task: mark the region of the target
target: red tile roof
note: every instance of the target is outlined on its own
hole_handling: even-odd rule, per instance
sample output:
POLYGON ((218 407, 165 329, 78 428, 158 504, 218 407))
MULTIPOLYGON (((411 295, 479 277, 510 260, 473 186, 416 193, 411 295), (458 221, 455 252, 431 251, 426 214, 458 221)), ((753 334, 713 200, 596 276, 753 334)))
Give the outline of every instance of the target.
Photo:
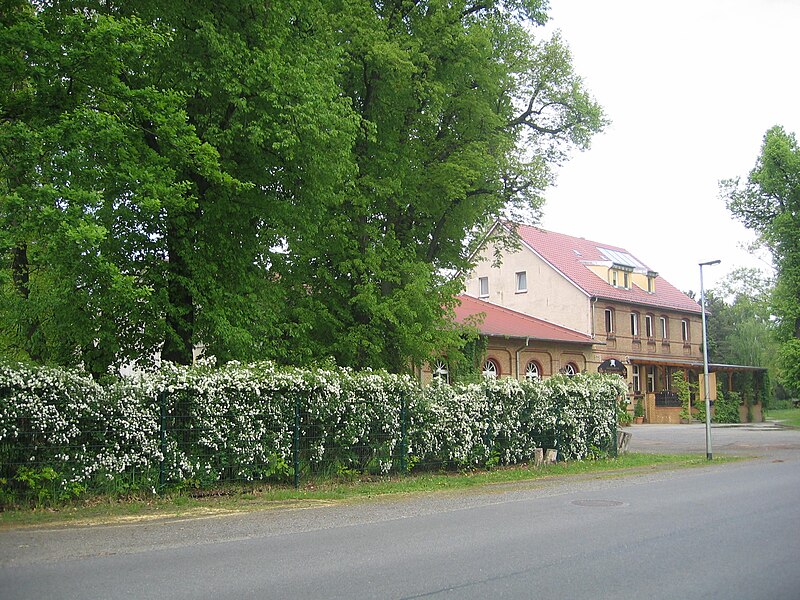
POLYGON ((470 317, 483 316, 483 321, 478 326, 479 333, 486 335, 505 337, 528 338, 544 341, 551 341, 575 343, 591 345, 596 342, 589 336, 507 308, 465 295, 461 295, 457 297, 461 303, 455 310, 457 322, 462 323, 471 321, 470 317))
POLYGON ((698 313, 702 310, 697 303, 660 276, 655 279, 655 293, 649 293, 634 284, 630 289, 615 287, 594 273, 586 266, 586 262, 610 260, 599 249, 604 249, 628 254, 648 269, 645 264, 626 250, 619 247, 548 231, 527 225, 517 225, 516 231, 521 240, 589 296, 687 312, 698 313))

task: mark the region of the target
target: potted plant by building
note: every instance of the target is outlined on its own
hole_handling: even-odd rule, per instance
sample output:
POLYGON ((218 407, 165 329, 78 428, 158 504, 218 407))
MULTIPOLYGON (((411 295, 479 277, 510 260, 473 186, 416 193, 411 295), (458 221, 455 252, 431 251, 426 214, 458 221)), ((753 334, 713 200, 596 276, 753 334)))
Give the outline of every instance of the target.
POLYGON ((634 410, 634 424, 642 424, 644 419, 644 409, 641 397, 639 398, 636 403, 634 410))
POLYGON ((630 425, 633 420, 633 416, 628 410, 628 404, 626 399, 619 401, 617 415, 618 413, 618 421, 621 426, 626 426, 630 425))

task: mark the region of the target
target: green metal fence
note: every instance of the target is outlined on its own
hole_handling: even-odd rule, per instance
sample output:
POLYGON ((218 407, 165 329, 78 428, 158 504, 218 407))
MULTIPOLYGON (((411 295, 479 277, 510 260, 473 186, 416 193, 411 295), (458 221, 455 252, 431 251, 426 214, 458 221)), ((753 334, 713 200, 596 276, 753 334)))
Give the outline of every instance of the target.
MULTIPOLYGON (((103 429, 93 421, 76 424, 81 433, 67 444, 58 444, 58 435, 34 425, 30 416, 0 423, 0 504, 29 503, 47 504, 92 494, 143 494, 178 488, 208 488, 227 483, 253 483, 300 486, 308 480, 407 474, 411 457, 415 468, 437 470, 503 464, 503 449, 510 444, 507 433, 496 437, 487 433, 477 447, 480 451, 478 457, 458 460, 421 451, 423 432, 411 418, 404 400, 391 407, 381 406, 381 422, 365 422, 354 434, 352 425, 332 432, 323 427, 316 407, 296 401, 282 404, 280 416, 272 410, 255 411, 245 414, 209 413, 200 401, 186 393, 160 393, 152 410, 151 440, 146 440, 147 447, 121 447, 119 432, 112 431, 116 419, 105 417, 103 429), (127 452, 136 457, 121 471, 111 472, 103 467, 106 457, 123 455, 127 452), (92 463, 90 476, 80 471, 92 463), (12 440, 5 433, 12 430, 16 432, 12 440), (387 427, 387 419, 398 426, 387 427)), ((536 434, 535 446, 560 451, 563 443, 556 431, 536 434)), ((358 416, 370 413, 370 399, 355 397, 346 412, 358 416)), ((599 443, 601 453, 617 455, 617 428, 599 443)), ((532 452, 512 462, 534 462, 532 452)), ((121 416, 117 426, 126 427, 121 416)))

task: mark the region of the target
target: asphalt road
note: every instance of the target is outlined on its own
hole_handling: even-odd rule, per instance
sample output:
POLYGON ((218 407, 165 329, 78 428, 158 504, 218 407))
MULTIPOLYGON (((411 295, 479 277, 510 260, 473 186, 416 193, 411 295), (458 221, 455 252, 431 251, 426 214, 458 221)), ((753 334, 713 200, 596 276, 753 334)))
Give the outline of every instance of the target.
MULTIPOLYGON (((668 472, 655 472, 623 477, 552 480, 523 485, 495 486, 476 493, 443 494, 265 511, 250 514, 66 529, 22 529, 0 532, 0 599, 143 598, 398 598, 594 598, 679 598, 799 600, 800 589, 800 431, 758 426, 713 429, 719 452, 758 456, 753 460, 668 472)), ((704 456, 704 429, 693 426, 643 426, 632 428, 632 449, 660 452, 698 449, 704 456)))

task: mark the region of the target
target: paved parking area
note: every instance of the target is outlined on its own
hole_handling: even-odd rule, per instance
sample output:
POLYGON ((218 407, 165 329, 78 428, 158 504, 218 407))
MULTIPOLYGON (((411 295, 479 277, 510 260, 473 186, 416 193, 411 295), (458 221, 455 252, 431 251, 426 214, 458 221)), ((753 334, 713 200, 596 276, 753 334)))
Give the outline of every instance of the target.
MULTIPOLYGON (((728 455, 757 456, 783 459, 800 459, 800 429, 784 427, 774 422, 732 425, 711 425, 712 455, 728 455)), ((633 452, 656 453, 699 453, 705 455, 706 447, 705 423, 693 423, 686 425, 670 425, 650 424, 629 426, 625 430, 633 435, 628 449, 633 452)))

